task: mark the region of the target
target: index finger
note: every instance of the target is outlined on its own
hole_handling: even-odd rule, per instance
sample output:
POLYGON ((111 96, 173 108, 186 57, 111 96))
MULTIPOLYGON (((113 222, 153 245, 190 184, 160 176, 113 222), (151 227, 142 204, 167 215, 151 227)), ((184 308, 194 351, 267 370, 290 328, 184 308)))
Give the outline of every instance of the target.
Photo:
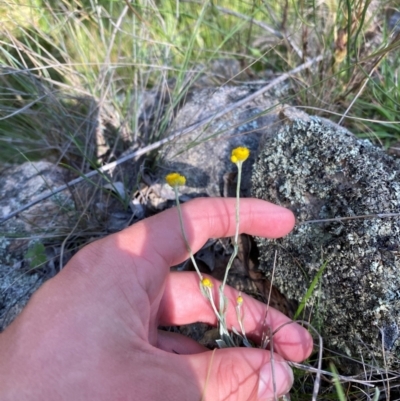
MULTIPOLYGON (((189 257, 181 231, 177 208, 172 208, 153 217, 144 220, 117 234, 119 247, 130 253, 143 256, 148 260, 157 259, 160 255, 168 267, 180 263, 189 257)), ((183 225, 193 253, 197 252, 209 238, 216 238, 234 236, 236 225, 235 210, 236 198, 197 198, 182 205, 183 225)), ((295 222, 294 214, 287 209, 262 200, 248 198, 240 200, 240 222, 239 229, 240 233, 246 233, 251 235, 272 238, 278 238, 287 234, 293 229, 295 222)))
MULTIPOLYGON (((181 230, 178 212, 176 207, 141 221, 126 229, 87 246, 85 256, 85 263, 75 264, 92 278, 92 282, 99 287, 103 285, 111 286, 115 282, 131 290, 139 284, 152 300, 158 299, 170 267, 186 260, 189 256, 181 230)), ((210 237, 225 237, 234 235, 236 226, 235 210, 236 198, 198 198, 182 205, 183 226, 193 253, 197 252, 210 237)), ((295 223, 295 219, 292 212, 284 208, 262 200, 248 198, 240 199, 240 225, 239 232, 263 237, 274 238, 280 237, 291 231, 295 223)))

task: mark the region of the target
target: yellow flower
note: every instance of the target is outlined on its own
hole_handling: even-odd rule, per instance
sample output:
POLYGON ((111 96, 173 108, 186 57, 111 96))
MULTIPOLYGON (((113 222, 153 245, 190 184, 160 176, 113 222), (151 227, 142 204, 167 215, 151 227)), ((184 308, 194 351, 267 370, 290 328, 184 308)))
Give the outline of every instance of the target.
POLYGON ((236 300, 238 305, 239 305, 239 306, 243 304, 243 297, 240 295, 239 295, 236 300))
POLYGON ((167 183, 172 187, 180 186, 185 185, 186 181, 186 178, 178 173, 174 172, 169 174, 165 177, 167 183))
POLYGON ((231 155, 231 161, 236 164, 237 163, 245 161, 249 156, 250 152, 250 151, 248 148, 244 147, 238 147, 234 149, 233 148, 231 155))
POLYGON ((213 285, 212 281, 208 278, 203 278, 201 282, 204 287, 212 288, 213 286, 213 285))

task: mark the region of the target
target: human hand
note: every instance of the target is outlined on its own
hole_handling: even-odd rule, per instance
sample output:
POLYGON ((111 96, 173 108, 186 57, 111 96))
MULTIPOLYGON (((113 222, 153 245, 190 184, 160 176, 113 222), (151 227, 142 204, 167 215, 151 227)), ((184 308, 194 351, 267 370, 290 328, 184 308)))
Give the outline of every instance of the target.
MULTIPOLYGON (((170 209, 89 245, 76 254, 63 270, 39 289, 19 316, 0 336, 0 397, 2 401, 47 400, 56 401, 147 400, 151 401, 166 400, 212 400, 265 400, 274 398, 270 352, 266 350, 243 348, 232 348, 209 351, 190 339, 177 334, 159 331, 159 325, 180 325, 200 321, 215 325, 217 321, 209 303, 199 291, 199 277, 194 273, 170 273, 168 268, 189 258, 180 230, 177 209, 170 209)), ((199 250, 208 238, 232 236, 235 231, 235 199, 197 199, 182 205, 185 230, 193 252, 199 250)), ((312 338, 305 329, 294 323, 285 326, 275 334, 273 363, 277 395, 283 395, 290 389, 293 379, 292 372, 285 360, 300 361, 306 358, 312 350, 312 338)), ((274 238, 286 235, 294 226, 294 217, 290 211, 260 200, 241 199, 240 230, 249 234, 274 238)), ((243 294, 244 324, 248 337, 257 341, 261 338, 267 306, 243 294)), ((228 286, 225 293, 230 301, 227 316, 228 326, 239 329, 234 308, 238 292, 228 286)), ((273 331, 290 319, 270 307, 265 322, 273 331)))

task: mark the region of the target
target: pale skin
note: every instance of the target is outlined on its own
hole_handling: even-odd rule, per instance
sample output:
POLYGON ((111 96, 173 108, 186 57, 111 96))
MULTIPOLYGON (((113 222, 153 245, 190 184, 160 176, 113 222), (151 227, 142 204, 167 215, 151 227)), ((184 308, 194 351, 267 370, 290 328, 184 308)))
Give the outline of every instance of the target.
MULTIPOLYGON (((179 401, 243 401, 268 400, 274 398, 270 350, 239 348, 210 351, 188 338, 168 332, 159 331, 157 327, 187 324, 198 321, 216 324, 216 319, 208 302, 199 291, 199 277, 194 273, 170 273, 169 268, 189 258, 180 230, 177 210, 174 208, 142 221, 122 231, 90 244, 78 253, 57 276, 47 282, 37 291, 21 314, 0 336, 0 400, 5 401, 45 400, 86 401, 170 400, 179 401)), ((235 234, 235 199, 197 199, 183 205, 184 226, 194 253, 209 239, 230 236, 235 234)), ((312 349, 312 338, 304 328, 292 323, 285 326, 274 335, 274 352, 273 359, 277 396, 288 393, 294 377, 286 360, 299 362, 308 357, 312 349)), ((290 211, 260 200, 241 199, 240 232, 271 238, 283 237, 294 227, 294 216, 290 211)), ((244 295, 244 324, 249 337, 258 341, 266 325, 272 332, 290 319, 270 307, 266 317, 267 306, 244 295)), ((238 292, 227 286, 226 293, 232 306, 228 310, 228 325, 239 329, 234 308, 238 292)), ((219 282, 213 281, 216 295, 219 282)))

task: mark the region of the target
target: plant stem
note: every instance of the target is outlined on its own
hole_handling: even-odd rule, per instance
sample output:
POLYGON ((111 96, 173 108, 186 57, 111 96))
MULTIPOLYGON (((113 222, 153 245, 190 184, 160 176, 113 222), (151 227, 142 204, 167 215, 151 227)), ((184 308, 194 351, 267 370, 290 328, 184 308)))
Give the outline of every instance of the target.
POLYGON ((192 251, 184 229, 183 222, 183 218, 180 204, 177 186, 174 186, 175 195, 177 206, 178 213, 179 217, 180 226, 183 238, 185 243, 186 249, 190 256, 190 258, 197 273, 200 279, 200 280, 204 279, 198 267, 196 262, 192 251))
POLYGON ((223 292, 225 287, 228 275, 234 260, 237 255, 238 251, 238 240, 240 220, 239 215, 240 217, 240 192, 241 180, 242 166, 242 162, 237 162, 238 172, 238 177, 236 191, 236 214, 235 212, 236 227, 233 248, 234 246, 233 252, 229 260, 225 273, 224 277, 223 282, 220 287, 221 291, 223 292))

